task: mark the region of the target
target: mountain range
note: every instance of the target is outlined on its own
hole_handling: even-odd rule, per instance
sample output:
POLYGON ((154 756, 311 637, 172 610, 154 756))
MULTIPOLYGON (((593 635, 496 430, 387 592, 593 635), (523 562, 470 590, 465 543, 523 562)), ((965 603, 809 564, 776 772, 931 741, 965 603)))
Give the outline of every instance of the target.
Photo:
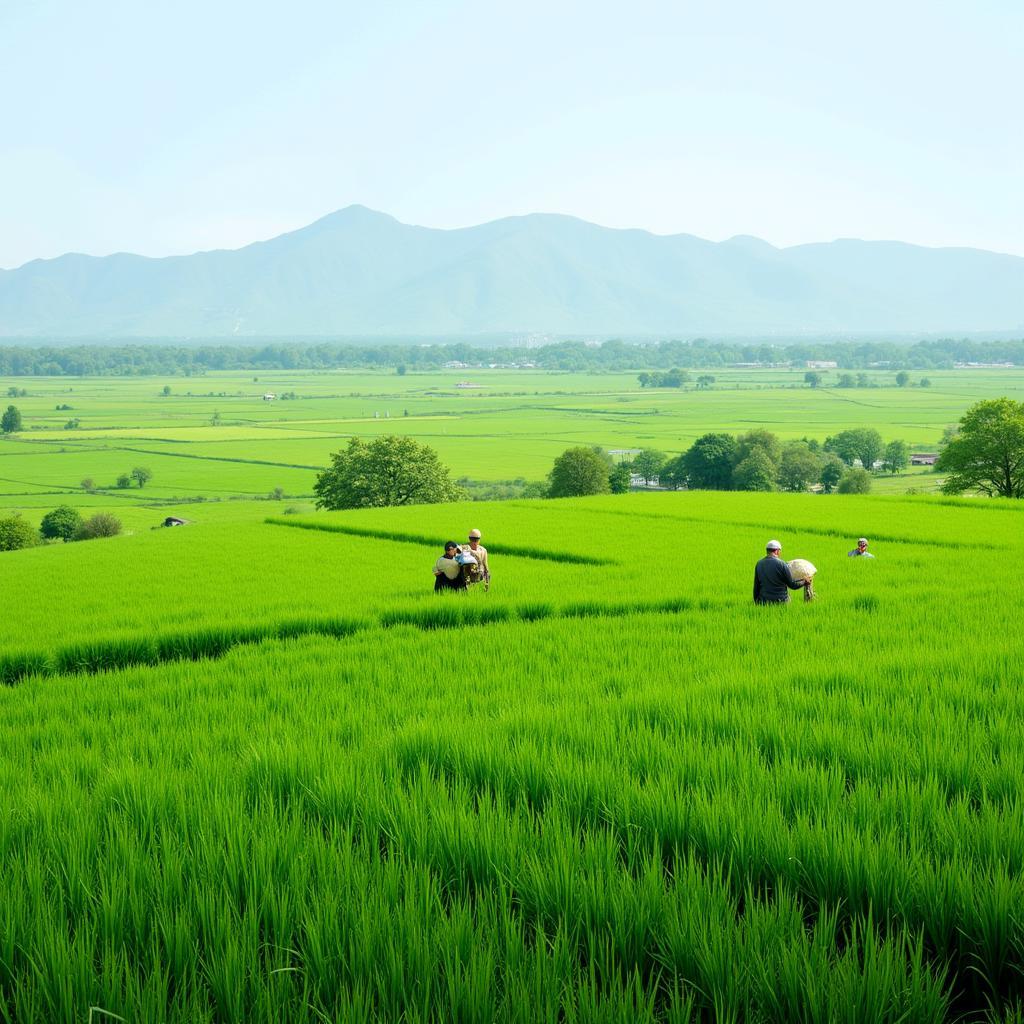
POLYGON ((408 336, 435 337, 534 332, 556 335, 692 336, 698 334, 951 333, 1024 329, 1024 258, 968 248, 927 248, 900 242, 847 239, 781 248, 747 235, 717 243, 686 234, 665 235, 603 227, 567 216, 542 214, 505 218, 473 227, 444 230, 404 224, 383 213, 352 205, 295 231, 238 249, 156 258, 121 253, 104 257, 70 254, 0 271, 0 337, 90 338, 408 336))

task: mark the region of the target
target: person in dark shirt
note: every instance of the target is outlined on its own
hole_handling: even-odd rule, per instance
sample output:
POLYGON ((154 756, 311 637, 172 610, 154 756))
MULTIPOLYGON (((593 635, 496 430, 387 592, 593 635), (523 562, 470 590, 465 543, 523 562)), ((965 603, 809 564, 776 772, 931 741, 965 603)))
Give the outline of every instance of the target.
POLYGON ((781 559, 781 544, 776 540, 770 540, 766 546, 766 556, 758 561, 755 566, 753 597, 755 604, 789 603, 790 599, 789 591, 803 588, 809 584, 810 580, 798 580, 794 579, 786 562, 781 559))

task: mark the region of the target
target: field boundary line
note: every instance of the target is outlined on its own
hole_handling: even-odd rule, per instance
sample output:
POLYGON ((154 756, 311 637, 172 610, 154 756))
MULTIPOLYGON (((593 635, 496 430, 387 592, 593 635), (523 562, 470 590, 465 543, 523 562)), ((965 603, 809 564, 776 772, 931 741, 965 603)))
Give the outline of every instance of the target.
MULTIPOLYGON (((267 516, 263 523, 270 525, 334 533, 422 545, 438 548, 440 543, 435 536, 336 523, 322 523, 299 519, 287 519, 276 516, 267 516)), ((489 552, 513 557, 573 564, 601 566, 618 564, 613 560, 567 552, 554 552, 525 546, 503 544, 488 547, 489 552)))

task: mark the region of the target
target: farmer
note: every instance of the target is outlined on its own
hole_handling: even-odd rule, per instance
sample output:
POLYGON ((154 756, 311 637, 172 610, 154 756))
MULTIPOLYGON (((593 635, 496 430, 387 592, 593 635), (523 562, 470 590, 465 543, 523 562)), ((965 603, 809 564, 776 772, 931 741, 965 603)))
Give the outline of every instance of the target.
POLYGON ((469 542, 468 548, 462 549, 474 555, 476 562, 476 571, 470 565, 468 576, 470 583, 484 582, 485 589, 489 589, 490 576, 487 548, 480 544, 481 534, 480 529, 471 529, 468 536, 469 542))
POLYGON ((858 539, 856 548, 848 552, 848 557, 857 557, 874 558, 874 556, 867 551, 868 541, 864 536, 858 539))
POLYGON ((758 561, 755 566, 753 597, 755 604, 789 603, 790 599, 789 591, 804 588, 810 584, 810 580, 795 580, 788 566, 780 557, 781 545, 778 540, 770 540, 766 546, 766 556, 758 561))
POLYGON ((462 566, 456 558, 460 553, 459 546, 453 541, 448 541, 445 545, 443 555, 436 560, 434 568, 435 583, 434 588, 435 592, 447 590, 465 590, 466 584, 462 570, 462 566))

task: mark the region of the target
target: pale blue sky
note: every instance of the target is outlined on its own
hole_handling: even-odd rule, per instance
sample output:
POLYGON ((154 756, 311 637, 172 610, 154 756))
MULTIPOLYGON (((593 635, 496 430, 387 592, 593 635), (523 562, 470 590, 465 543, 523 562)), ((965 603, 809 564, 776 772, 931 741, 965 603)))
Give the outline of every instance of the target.
POLYGON ((929 245, 970 245, 1024 255, 1024 5, 1017 0, 869 0, 853 6, 813 2, 561 2, 557 0, 388 2, 217 0, 0 0, 0 268, 69 251, 165 254, 239 245, 290 230, 350 203, 363 203, 412 223, 448 228, 531 211, 565 212, 604 224, 721 238, 748 232, 780 245, 842 237, 897 238, 929 245))

